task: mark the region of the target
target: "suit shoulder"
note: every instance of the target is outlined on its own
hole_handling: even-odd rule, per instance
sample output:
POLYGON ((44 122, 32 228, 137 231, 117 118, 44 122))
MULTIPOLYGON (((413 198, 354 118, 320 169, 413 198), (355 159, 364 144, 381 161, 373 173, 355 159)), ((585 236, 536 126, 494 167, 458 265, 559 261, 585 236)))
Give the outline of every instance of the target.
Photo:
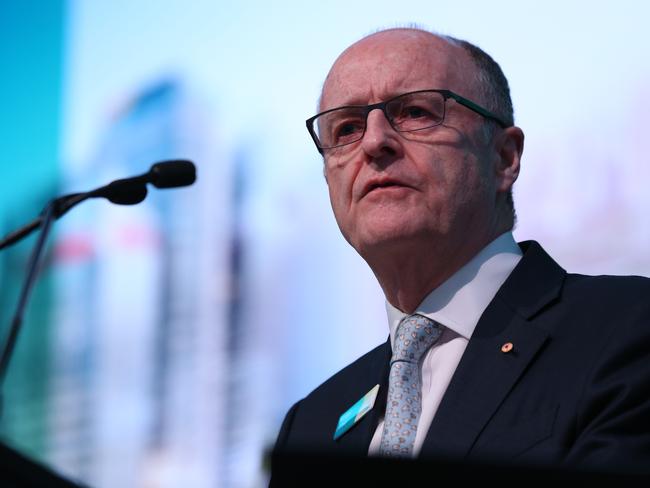
POLYGON ((602 275, 595 276, 578 274, 568 274, 565 283, 565 292, 586 295, 594 299, 602 297, 611 303, 611 301, 636 301, 642 299, 646 302, 650 302, 650 278, 639 276, 624 276, 602 275))
POLYGON ((583 344, 588 340, 593 343, 600 342, 602 348, 606 348, 608 343, 613 341, 617 343, 645 341, 650 330, 650 278, 636 276, 611 276, 605 275, 595 276, 568 274, 557 311, 561 314, 563 326, 559 329, 564 333, 571 331, 582 335, 580 340, 583 344), (566 325, 571 323, 572 327, 566 325))

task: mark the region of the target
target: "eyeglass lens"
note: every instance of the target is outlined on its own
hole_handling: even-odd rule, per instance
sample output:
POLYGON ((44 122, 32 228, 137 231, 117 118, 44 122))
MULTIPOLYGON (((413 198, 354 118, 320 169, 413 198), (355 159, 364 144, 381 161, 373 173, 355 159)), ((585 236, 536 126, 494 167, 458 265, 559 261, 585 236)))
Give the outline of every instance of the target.
MULTIPOLYGON (((417 92, 399 96, 386 102, 383 106, 384 112, 389 122, 394 129, 401 132, 415 131, 433 127, 442 123, 445 112, 445 99, 442 94, 435 92, 417 92)), ((343 107, 323 114, 315 119, 314 126, 319 143, 322 148, 330 148, 349 144, 360 140, 365 132, 367 117, 369 111, 368 107, 343 107)))

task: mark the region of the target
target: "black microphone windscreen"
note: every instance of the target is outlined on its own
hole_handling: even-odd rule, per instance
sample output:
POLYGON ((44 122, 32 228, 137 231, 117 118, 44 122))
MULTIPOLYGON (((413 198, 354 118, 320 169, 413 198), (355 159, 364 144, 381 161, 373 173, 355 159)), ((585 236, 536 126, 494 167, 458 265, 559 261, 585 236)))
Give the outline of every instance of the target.
POLYGON ((106 186, 98 196, 103 196, 113 203, 123 205, 133 205, 141 202, 147 197, 147 188, 145 182, 127 179, 123 180, 117 180, 106 186))
POLYGON ((196 171, 195 166, 191 161, 185 160, 172 160, 157 163, 152 166, 149 172, 149 180, 156 188, 168 188, 188 186, 194 183, 196 179, 196 171))

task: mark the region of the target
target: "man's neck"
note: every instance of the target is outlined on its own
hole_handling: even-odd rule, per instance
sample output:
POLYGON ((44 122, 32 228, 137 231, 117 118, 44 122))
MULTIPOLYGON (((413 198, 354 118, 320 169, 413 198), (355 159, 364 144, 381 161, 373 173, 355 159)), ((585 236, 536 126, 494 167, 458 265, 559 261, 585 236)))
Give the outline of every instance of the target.
POLYGON ((455 249, 449 249, 441 248, 433 243, 425 249, 406 249, 402 246, 399 251, 391 254, 385 253, 380 256, 372 256, 366 259, 374 273, 389 303, 405 313, 413 313, 425 297, 449 278, 498 236, 491 236, 483 240, 478 241, 473 245, 460 246, 455 249))

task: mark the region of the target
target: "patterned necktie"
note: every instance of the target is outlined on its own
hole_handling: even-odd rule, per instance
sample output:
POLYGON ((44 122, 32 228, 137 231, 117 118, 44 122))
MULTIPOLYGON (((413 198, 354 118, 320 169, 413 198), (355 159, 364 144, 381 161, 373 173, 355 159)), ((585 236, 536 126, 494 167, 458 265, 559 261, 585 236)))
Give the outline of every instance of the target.
POLYGON ((396 457, 407 457, 412 453, 419 419, 421 411, 421 384, 419 368, 419 362, 423 355, 439 338, 442 332, 441 326, 429 318, 419 315, 410 315, 401 320, 397 328, 390 368, 389 383, 384 427, 379 451, 381 455, 396 457))

